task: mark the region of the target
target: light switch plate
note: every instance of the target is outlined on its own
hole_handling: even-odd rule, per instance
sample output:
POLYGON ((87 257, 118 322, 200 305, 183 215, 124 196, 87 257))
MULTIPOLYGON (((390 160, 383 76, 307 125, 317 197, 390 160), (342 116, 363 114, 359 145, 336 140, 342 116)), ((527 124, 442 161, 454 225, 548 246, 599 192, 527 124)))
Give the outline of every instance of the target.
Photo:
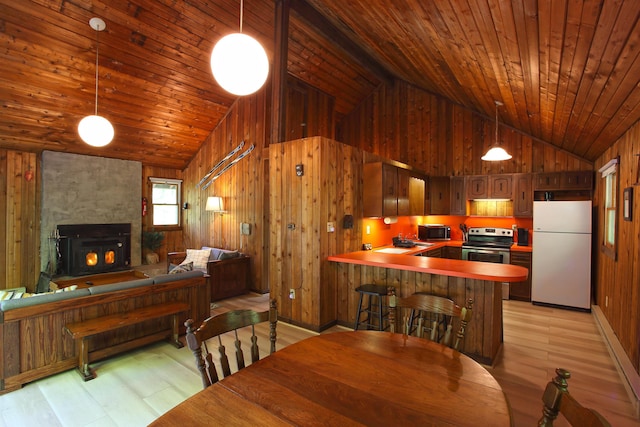
POLYGON ((240 226, 240 231, 241 235, 250 235, 251 233, 251 225, 248 223, 241 223, 240 226))
POLYGON ((331 233, 335 232, 335 223, 333 222, 327 222, 327 232, 331 233))

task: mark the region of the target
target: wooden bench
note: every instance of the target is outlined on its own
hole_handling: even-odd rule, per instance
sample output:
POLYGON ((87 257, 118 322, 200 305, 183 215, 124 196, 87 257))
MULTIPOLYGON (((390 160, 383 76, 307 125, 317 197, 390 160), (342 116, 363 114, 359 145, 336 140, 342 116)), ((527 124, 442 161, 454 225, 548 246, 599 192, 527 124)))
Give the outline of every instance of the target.
POLYGON ((171 341, 178 349, 184 346, 179 340, 178 335, 179 320, 177 315, 190 309, 189 304, 180 302, 172 302, 144 307, 136 310, 99 317, 80 322, 71 323, 65 325, 65 330, 77 341, 80 346, 80 352, 77 369, 85 382, 95 378, 95 374, 89 367, 88 338, 97 334, 114 330, 123 327, 132 325, 153 319, 172 315, 171 341))

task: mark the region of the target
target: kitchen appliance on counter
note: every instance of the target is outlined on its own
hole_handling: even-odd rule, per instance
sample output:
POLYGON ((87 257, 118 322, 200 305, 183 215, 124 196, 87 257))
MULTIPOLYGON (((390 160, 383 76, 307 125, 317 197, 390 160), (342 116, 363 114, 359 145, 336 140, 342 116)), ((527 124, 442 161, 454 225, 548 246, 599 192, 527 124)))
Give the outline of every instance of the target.
POLYGON ((509 264, 510 262, 510 249, 513 243, 513 230, 505 228, 473 227, 468 229, 468 239, 462 245, 462 259, 470 261, 478 261, 509 264))
POLYGON ((434 240, 451 240, 451 227, 449 226, 438 224, 430 224, 428 225, 418 225, 418 239, 423 241, 434 240))
POLYGON ((551 305, 590 311, 591 295, 591 248, 592 206, 591 201, 535 201, 533 208, 533 228, 535 247, 532 256, 532 303, 540 305, 551 305))

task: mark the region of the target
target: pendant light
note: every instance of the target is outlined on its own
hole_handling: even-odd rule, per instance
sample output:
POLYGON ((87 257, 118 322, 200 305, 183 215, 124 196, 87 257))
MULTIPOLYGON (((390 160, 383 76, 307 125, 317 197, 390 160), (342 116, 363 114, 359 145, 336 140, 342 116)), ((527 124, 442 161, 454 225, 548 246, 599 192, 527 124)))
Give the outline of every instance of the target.
POLYGON ((485 161, 500 161, 507 160, 512 158, 512 156, 506 152, 503 148, 499 146, 498 139, 498 107, 503 105, 503 103, 499 101, 495 101, 496 109, 496 122, 495 139, 495 143, 493 147, 488 150, 488 151, 481 159, 485 161))
POLYGON ((240 0, 240 32, 230 34, 219 40, 213 49, 211 57, 211 67, 214 78, 223 89, 235 95, 242 96, 254 93, 263 86, 267 78, 269 70, 269 64, 266 52, 259 42, 247 35, 242 33, 243 9, 243 0, 240 0))
POLYGON ((84 117, 80 122, 78 126, 78 132, 82 140, 89 145, 96 147, 101 147, 110 143, 114 136, 114 129, 111 123, 105 118, 98 115, 98 58, 99 54, 98 49, 98 34, 106 28, 105 22, 99 18, 95 17, 90 19, 89 24, 96 32, 96 56, 95 79, 95 114, 84 117))

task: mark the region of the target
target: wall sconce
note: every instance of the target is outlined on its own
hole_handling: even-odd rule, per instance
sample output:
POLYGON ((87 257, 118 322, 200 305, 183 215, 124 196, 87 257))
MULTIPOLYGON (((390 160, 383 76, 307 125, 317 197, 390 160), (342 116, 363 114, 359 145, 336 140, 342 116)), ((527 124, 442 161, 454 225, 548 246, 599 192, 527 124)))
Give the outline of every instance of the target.
POLYGON ((224 213, 225 211, 224 212, 222 197, 216 196, 211 196, 207 198, 207 200, 205 210, 207 211, 211 211, 215 213, 224 213))

